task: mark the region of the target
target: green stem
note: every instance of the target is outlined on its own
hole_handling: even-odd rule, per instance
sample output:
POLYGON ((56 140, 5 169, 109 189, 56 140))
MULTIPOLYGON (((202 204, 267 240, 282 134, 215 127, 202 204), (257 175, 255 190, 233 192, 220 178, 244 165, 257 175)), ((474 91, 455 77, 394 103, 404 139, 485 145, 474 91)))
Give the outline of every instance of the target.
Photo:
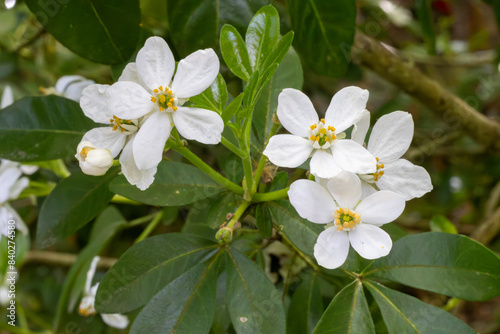
POLYGON ((245 194, 243 188, 232 182, 214 170, 207 164, 204 162, 197 156, 188 149, 184 147, 175 147, 174 150, 184 156, 188 160, 195 165, 206 174, 216 182, 230 190, 236 194, 242 196, 245 194))
POLYGON ((233 144, 228 140, 224 137, 221 137, 221 144, 223 145, 237 155, 242 158, 246 157, 245 156, 245 152, 244 152, 233 144))
POLYGON ((116 195, 116 194, 112 197, 111 202, 121 204, 140 205, 144 204, 142 203, 131 200, 120 195, 116 195))
POLYGON ((157 213, 153 213, 155 214, 152 214, 135 219, 129 222, 126 226, 126 228, 129 228, 137 226, 145 223, 156 217, 157 213))
MULTIPOLYGON (((262 154, 258 164, 258 166, 255 172, 254 178, 254 182, 252 190, 252 195, 256 192, 258 184, 260 183, 260 179, 267 160, 267 157, 263 154, 262 154)), ((264 145, 264 147, 266 147, 271 137, 275 135, 279 129, 281 124, 277 123, 273 123, 273 125, 271 129, 268 137, 264 145)))
POLYGON ((245 123, 244 131, 243 136, 239 138, 240 146, 244 151, 246 155, 242 159, 243 166, 245 178, 244 187, 245 193, 244 191, 244 196, 245 200, 249 201, 252 197, 253 181, 253 170, 251 161, 249 144, 251 125, 251 119, 247 119, 245 123))
POLYGON ((229 222, 227 223, 226 227, 233 228, 241 217, 245 211, 251 203, 252 202, 246 201, 245 201, 240 204, 240 205, 229 222))
POLYGON ((139 242, 145 239, 156 227, 161 220, 163 215, 163 211, 159 211, 154 218, 148 225, 140 235, 134 242, 134 244, 139 242))
POLYGON ((284 198, 288 196, 287 191, 288 193, 289 187, 280 190, 267 193, 255 193, 253 196, 252 200, 255 202, 264 202, 271 201, 284 198))

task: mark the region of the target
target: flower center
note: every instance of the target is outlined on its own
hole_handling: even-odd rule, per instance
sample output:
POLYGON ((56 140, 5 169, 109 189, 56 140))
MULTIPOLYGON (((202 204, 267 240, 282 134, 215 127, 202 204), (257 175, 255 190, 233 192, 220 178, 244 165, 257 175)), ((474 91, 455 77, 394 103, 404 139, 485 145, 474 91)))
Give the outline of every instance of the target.
POLYGON ((385 167, 383 163, 378 164, 380 158, 376 157, 377 165, 376 164, 377 169, 375 173, 373 174, 374 180, 374 181, 378 181, 384 174, 383 168, 385 167))
POLYGON ((84 146, 80 152, 80 155, 84 158, 82 159, 86 159, 87 158, 87 154, 92 150, 96 148, 88 146, 84 146))
POLYGON ((166 111, 168 112, 177 111, 178 107, 177 108, 178 100, 173 91, 168 87, 163 88, 163 86, 159 86, 158 88, 153 90, 155 96, 151 96, 151 101, 157 104, 160 111, 166 111))
POLYGON ((334 132, 335 128, 332 126, 325 127, 325 121, 323 117, 318 124, 314 124, 310 126, 311 132, 310 140, 313 147, 317 149, 328 149, 331 145, 331 141, 338 139, 334 132))
POLYGON ((137 120, 127 120, 121 119, 113 115, 113 116, 110 120, 110 127, 111 125, 113 131, 117 131, 129 133, 133 133, 133 132, 137 131, 137 120))
POLYGON ((334 221, 326 226, 326 228, 330 227, 335 226, 338 231, 349 231, 354 229, 356 225, 361 223, 361 218, 360 214, 353 211, 347 208, 338 208, 334 214, 334 221))

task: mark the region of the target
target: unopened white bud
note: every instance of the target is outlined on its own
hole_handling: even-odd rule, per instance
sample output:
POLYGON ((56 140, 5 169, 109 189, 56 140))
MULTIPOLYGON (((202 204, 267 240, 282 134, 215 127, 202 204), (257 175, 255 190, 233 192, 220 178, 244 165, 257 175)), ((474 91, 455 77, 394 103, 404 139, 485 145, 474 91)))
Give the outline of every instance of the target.
POLYGON ((113 164, 113 158, 110 150, 106 149, 98 148, 90 142, 84 141, 78 145, 77 152, 75 156, 78 160, 81 169, 84 174, 97 176, 104 175, 107 171, 113 164))

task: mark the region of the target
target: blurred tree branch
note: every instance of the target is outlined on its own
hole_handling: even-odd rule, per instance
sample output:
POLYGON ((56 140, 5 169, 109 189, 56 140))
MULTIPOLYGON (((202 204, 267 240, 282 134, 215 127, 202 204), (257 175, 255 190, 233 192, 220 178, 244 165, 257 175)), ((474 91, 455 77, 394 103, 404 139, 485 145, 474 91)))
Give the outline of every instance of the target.
POLYGON ((398 55, 385 47, 380 42, 357 31, 351 55, 352 61, 371 70, 419 100, 441 116, 451 129, 459 127, 466 131, 473 139, 489 148, 500 150, 500 124, 478 112, 464 101, 447 90, 434 80, 425 75, 411 63, 404 60, 398 55))
MULTIPOLYGON (((46 251, 34 250, 30 250, 26 255, 24 259, 24 264, 33 263, 38 263, 47 265, 58 266, 71 266, 75 263, 77 259, 77 255, 69 253, 65 253, 46 251)), ((109 258, 101 257, 98 263, 98 268, 105 269, 109 269, 118 260, 114 258, 109 258)))

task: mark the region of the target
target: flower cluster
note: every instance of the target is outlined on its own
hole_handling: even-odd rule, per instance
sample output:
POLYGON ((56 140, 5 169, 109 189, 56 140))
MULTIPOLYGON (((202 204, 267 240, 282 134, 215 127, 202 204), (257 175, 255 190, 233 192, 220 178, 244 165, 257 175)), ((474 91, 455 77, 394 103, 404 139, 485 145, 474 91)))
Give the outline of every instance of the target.
POLYGON ((219 71, 219 59, 212 49, 198 50, 179 62, 177 66, 172 53, 166 42, 158 37, 150 37, 137 55, 136 62, 128 64, 117 82, 110 86, 97 84, 91 85, 83 90, 80 104, 86 116, 97 122, 108 126, 95 128, 86 133, 78 147, 76 156, 84 173, 92 175, 102 175, 112 166, 114 158, 120 155, 119 160, 124 175, 130 183, 144 190, 152 184, 158 165, 161 161, 165 145, 174 127, 182 137, 206 144, 216 144, 220 142, 224 124, 219 114, 209 110, 184 106, 190 97, 200 94, 212 84, 219 71))
POLYGON ((290 201, 300 216, 314 223, 326 224, 325 229, 318 237, 314 250, 315 257, 321 266, 331 269, 341 266, 348 256, 350 245, 365 259, 374 259, 387 255, 392 247, 392 238, 379 226, 393 221, 403 212, 406 200, 421 196, 430 191, 432 186, 429 174, 422 168, 400 158, 407 151, 413 136, 413 120, 409 113, 397 111, 381 117, 373 127, 366 149, 364 141, 370 124, 370 113, 365 109, 369 92, 357 87, 347 87, 338 92, 332 99, 323 119, 319 118, 310 100, 301 91, 286 88, 279 96, 277 114, 282 126, 292 134, 276 134, 270 140, 264 152, 271 162, 280 167, 297 167, 304 164, 310 156, 309 170, 316 180, 298 180, 291 185, 288 193, 290 201), (348 140, 345 130, 352 129, 348 140))

